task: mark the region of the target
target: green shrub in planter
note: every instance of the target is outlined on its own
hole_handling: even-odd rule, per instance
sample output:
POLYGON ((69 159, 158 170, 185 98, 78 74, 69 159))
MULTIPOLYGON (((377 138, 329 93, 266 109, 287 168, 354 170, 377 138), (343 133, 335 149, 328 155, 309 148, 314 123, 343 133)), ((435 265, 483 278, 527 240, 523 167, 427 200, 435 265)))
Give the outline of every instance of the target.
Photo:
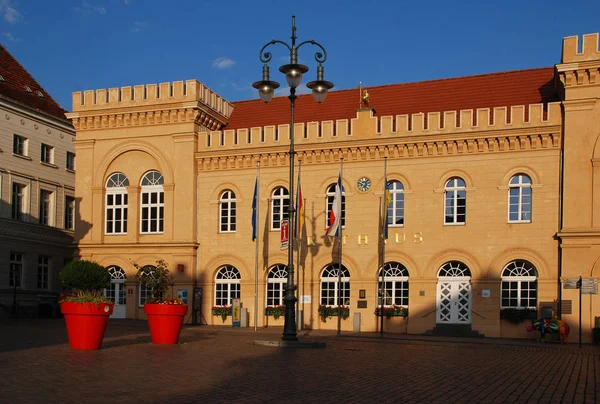
POLYGON ((74 293, 64 295, 61 301, 81 303, 85 302, 104 303, 111 303, 110 299, 105 298, 102 294, 102 289, 109 287, 110 283, 110 275, 107 269, 95 262, 86 260, 70 261, 59 273, 59 278, 63 287, 74 291, 74 293))

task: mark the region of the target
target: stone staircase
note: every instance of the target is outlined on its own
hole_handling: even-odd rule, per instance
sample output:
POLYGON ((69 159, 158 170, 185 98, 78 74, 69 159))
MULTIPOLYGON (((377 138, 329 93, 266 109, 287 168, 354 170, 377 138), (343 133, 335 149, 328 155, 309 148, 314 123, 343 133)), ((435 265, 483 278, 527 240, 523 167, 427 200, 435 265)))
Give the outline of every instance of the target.
POLYGON ((479 338, 483 338, 485 334, 481 334, 477 331, 472 329, 471 324, 438 324, 431 330, 426 330, 425 335, 435 336, 452 337, 460 337, 479 338))

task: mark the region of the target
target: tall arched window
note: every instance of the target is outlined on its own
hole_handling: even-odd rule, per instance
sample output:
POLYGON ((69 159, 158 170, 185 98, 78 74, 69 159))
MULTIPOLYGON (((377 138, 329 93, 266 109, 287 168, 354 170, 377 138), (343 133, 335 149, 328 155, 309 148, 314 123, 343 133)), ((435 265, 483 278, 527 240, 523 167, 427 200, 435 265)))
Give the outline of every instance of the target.
MULTIPOLYGON (((385 297, 384 306, 390 306, 394 304, 399 306, 408 307, 409 299, 409 273, 405 266, 397 262, 389 262, 384 265, 383 269, 385 277, 385 283, 384 294, 385 297)), ((382 291, 382 283, 384 279, 382 275, 382 269, 379 271, 378 290, 382 291)), ((378 300, 377 306, 381 306, 381 299, 378 300)))
POLYGON ((108 266, 107 268, 109 273, 111 277, 111 281, 109 288, 104 288, 104 296, 109 299, 114 303, 118 305, 126 305, 126 290, 125 285, 126 279, 126 275, 124 271, 121 267, 117 266, 108 266))
POLYGON ((509 184, 509 222, 531 223, 532 195, 531 180, 529 176, 523 174, 519 174, 511 177, 509 184))
POLYGON ((388 188, 390 193, 391 201, 388 207, 388 214, 387 218, 389 227, 402 227, 404 223, 404 187, 402 183, 398 181, 388 181, 388 188))
POLYGON ((341 298, 342 304, 345 305, 349 305, 350 301, 350 274, 346 267, 342 265, 341 270, 341 274, 338 269, 340 264, 330 264, 323 270, 321 278, 321 295, 320 304, 329 306, 338 307, 338 298, 341 298), (341 285, 338 285, 338 275, 341 276, 341 285))
POLYGON ((235 267, 228 265, 221 267, 217 273, 215 283, 215 306, 231 306, 234 298, 240 298, 240 282, 241 276, 239 272, 235 267))
POLYGON ((514 260, 505 266, 502 273, 501 300, 501 308, 528 308, 533 309, 537 308, 537 280, 538 274, 536 269, 530 262, 523 260, 514 260))
POLYGON ((230 190, 225 190, 221 195, 219 203, 219 211, 220 231, 221 233, 234 232, 236 231, 236 196, 234 192, 230 190))
MULTIPOLYGON (((142 308, 150 296, 151 298, 152 289, 147 287, 146 285, 139 284, 139 300, 138 304, 142 308)), ((147 265, 142 267, 142 270, 147 274, 152 274, 153 271, 156 270, 156 267, 152 265, 147 265)))
POLYGON ((466 184, 461 178, 455 177, 447 181, 445 187, 445 224, 452 225, 466 224, 466 184))
MULTIPOLYGON (((327 189, 326 196, 327 202, 326 206, 325 225, 326 229, 329 225, 329 216, 332 209, 335 193, 336 185, 335 183, 330 185, 327 189)), ((342 185, 342 192, 341 215, 341 225, 345 227, 345 210, 346 212, 345 205, 345 191, 342 185)))
POLYGON ((279 230, 281 227, 281 222, 288 219, 289 215, 289 193, 287 189, 283 187, 277 187, 273 192, 272 196, 271 213, 271 230, 279 230))
POLYGON ((126 187, 129 186, 129 179, 122 173, 113 173, 108 179, 106 183, 106 200, 105 212, 106 216, 105 225, 105 234, 127 234, 128 196, 126 187))
POLYGON ((162 174, 157 171, 150 171, 143 176, 141 183, 141 233, 162 233, 164 224, 164 193, 163 186, 164 180, 162 174))
POLYGON ((284 288, 286 284, 288 275, 287 266, 279 264, 271 268, 268 274, 267 285, 267 295, 266 306, 278 306, 284 304, 284 288))

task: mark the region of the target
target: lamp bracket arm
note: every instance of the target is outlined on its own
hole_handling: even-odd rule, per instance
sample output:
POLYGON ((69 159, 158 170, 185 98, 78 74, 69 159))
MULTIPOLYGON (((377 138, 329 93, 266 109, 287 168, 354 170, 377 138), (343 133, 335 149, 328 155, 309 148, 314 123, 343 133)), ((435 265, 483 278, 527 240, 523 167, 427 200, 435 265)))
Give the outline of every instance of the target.
POLYGON ((316 52, 315 55, 315 60, 319 63, 323 63, 325 62, 327 58, 327 54, 325 49, 322 45, 317 42, 313 40, 308 40, 299 44, 296 48, 297 49, 298 49, 305 44, 309 43, 313 45, 317 46, 323 51, 321 52, 316 52))
POLYGON ((259 58, 261 62, 266 63, 270 62, 272 58, 272 54, 269 52, 264 52, 266 48, 270 46, 271 45, 278 43, 283 45, 287 47, 291 54, 292 48, 285 42, 278 40, 272 40, 263 46, 259 54, 259 58))

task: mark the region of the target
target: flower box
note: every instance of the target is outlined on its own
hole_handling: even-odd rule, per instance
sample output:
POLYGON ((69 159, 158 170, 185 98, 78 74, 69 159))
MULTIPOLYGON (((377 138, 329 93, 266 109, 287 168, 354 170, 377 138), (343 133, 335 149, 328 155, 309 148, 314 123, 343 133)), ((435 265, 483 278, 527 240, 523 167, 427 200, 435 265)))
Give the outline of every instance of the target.
MULTIPOLYGON (((393 304, 392 306, 384 306, 383 313, 385 317, 389 319, 393 317, 408 317, 408 309, 409 308, 393 304)), ((379 317, 381 314, 381 307, 377 307, 374 314, 379 317)))
POLYGON ((277 306, 270 306, 265 308, 265 315, 267 316, 271 316, 276 320, 285 314, 285 305, 279 305, 277 306))
POLYGON ((221 317, 224 323, 226 321, 227 317, 232 315, 232 306, 214 306, 212 309, 212 314, 221 317))
MULTIPOLYGON (((321 320, 325 323, 327 318, 334 317, 338 316, 340 310, 339 310, 337 306, 332 306, 320 305, 318 309, 319 316, 321 320)), ((341 318, 346 320, 349 316, 349 306, 343 305, 341 307, 341 318)))

